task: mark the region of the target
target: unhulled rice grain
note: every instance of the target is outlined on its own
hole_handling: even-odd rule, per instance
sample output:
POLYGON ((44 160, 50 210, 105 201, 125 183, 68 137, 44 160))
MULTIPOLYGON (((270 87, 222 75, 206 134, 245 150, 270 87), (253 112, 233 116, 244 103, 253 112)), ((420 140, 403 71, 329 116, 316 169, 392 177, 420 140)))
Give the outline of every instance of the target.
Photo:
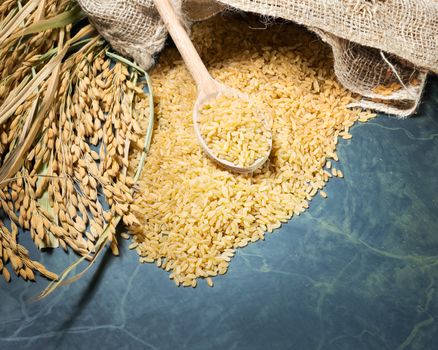
POLYGON ((263 238, 266 232, 271 232, 293 216, 298 215, 308 208, 310 200, 319 192, 324 196, 323 189, 331 175, 324 169, 328 158, 337 161, 336 146, 339 134, 352 126, 358 119, 365 121, 372 117, 371 113, 346 108, 353 98, 336 80, 333 72, 330 50, 314 36, 303 29, 290 24, 274 25, 265 30, 252 30, 249 24, 240 20, 218 17, 196 25, 193 29, 193 39, 213 76, 223 83, 253 96, 273 111, 272 134, 273 146, 271 156, 265 165, 252 175, 235 174, 222 169, 204 155, 196 140, 191 117, 196 91, 192 79, 174 48, 167 48, 162 54, 158 65, 152 73, 154 88, 157 125, 135 202, 140 209, 137 215, 141 224, 131 229, 142 261, 157 262, 160 267, 170 272, 170 277, 178 285, 193 286, 198 278, 207 278, 208 284, 213 285, 209 277, 225 273, 236 249, 263 238))

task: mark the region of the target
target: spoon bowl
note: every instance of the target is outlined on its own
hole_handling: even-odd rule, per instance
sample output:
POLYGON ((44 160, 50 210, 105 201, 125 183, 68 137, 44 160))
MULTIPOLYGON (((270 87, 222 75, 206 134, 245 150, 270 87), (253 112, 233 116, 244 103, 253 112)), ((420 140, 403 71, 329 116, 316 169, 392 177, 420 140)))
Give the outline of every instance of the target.
MULTIPOLYGON (((233 96, 243 100, 250 100, 251 96, 222 84, 216 81, 213 83, 217 86, 216 90, 207 94, 199 94, 193 109, 193 121, 195 133, 199 144, 207 156, 227 170, 238 173, 251 173, 261 167, 268 159, 272 149, 272 135, 270 132, 267 140, 268 146, 267 150, 263 156, 258 158, 251 164, 247 166, 240 166, 228 160, 218 157, 212 149, 210 148, 202 135, 200 128, 200 108, 206 103, 217 98, 222 95, 233 96)), ((270 130, 267 120, 263 117, 263 121, 267 130, 270 130)))

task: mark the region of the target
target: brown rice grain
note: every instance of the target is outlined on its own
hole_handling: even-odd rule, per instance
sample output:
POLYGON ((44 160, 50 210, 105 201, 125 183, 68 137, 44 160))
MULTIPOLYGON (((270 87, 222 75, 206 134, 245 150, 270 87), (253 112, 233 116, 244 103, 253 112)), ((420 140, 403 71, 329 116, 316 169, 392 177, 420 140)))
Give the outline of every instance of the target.
POLYGON ((367 118, 367 112, 347 109, 347 105, 355 100, 353 96, 336 81, 330 59, 330 50, 308 32, 291 24, 271 27, 263 31, 253 31, 240 21, 216 17, 193 26, 193 40, 214 77, 227 85, 256 97, 263 107, 273 111, 271 131, 273 144, 270 158, 264 166, 251 175, 241 175, 228 172, 205 157, 196 140, 191 115, 196 95, 196 89, 189 74, 174 48, 166 48, 152 74, 155 96, 157 124, 150 149, 134 201, 139 210, 135 213, 140 223, 131 228, 133 240, 139 244, 137 248, 141 262, 154 262, 162 260, 161 268, 170 272, 170 277, 178 285, 194 286, 198 278, 205 278, 210 286, 212 277, 226 272, 235 250, 264 237, 264 233, 275 229, 295 215, 300 215, 308 206, 308 201, 319 192, 322 197, 328 197, 323 189, 331 175, 326 169, 331 169, 332 161, 338 161, 336 150, 337 138, 346 135, 344 131, 361 118, 367 118))

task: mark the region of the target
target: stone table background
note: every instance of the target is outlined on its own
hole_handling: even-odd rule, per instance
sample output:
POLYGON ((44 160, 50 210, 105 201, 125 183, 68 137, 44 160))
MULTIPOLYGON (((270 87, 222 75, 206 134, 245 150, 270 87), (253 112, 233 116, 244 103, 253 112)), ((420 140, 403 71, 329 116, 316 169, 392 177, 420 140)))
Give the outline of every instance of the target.
MULTIPOLYGON (((265 242, 258 242, 238 251, 227 274, 214 279, 215 288, 208 288, 203 280, 196 289, 176 287, 166 272, 150 264, 140 265, 136 253, 128 250, 126 241, 121 250, 121 258, 105 254, 88 274, 77 283, 60 289, 43 301, 34 303, 27 302, 47 285, 47 281, 39 277, 38 283, 26 283, 16 278, 8 285, 0 280, 0 349, 188 349, 192 350, 229 349, 249 350, 270 349, 372 350, 377 349, 438 349, 438 78, 429 81, 428 92, 417 116, 404 121, 382 116, 366 124, 359 124, 352 129, 353 139, 341 142, 339 147, 340 165, 346 179, 331 179, 326 189, 329 199, 315 197, 309 210, 266 237, 265 242)), ((77 257, 58 251, 42 254, 41 259, 52 271, 59 272, 77 257)), ((40 253, 33 251, 33 257, 38 257, 40 253)))

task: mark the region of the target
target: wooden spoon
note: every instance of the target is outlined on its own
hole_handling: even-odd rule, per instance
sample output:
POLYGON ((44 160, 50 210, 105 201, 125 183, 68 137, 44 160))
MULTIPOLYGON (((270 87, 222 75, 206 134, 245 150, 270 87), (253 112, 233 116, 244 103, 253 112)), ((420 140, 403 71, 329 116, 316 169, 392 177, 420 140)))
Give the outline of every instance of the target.
MULTIPOLYGON (((193 112, 193 119, 195 132, 198 142, 206 154, 217 163, 229 170, 240 173, 249 173, 254 171, 263 165, 268 158, 272 148, 272 137, 268 138, 269 147, 266 153, 263 157, 259 158, 250 166, 244 167, 239 166, 227 160, 218 158, 208 146, 201 134, 199 127, 199 110, 204 103, 217 97, 221 94, 230 95, 243 99, 249 99, 249 96, 239 91, 237 91, 219 82, 212 78, 205 66, 188 35, 176 14, 173 6, 169 0, 154 0, 155 5, 172 38, 182 57, 187 67, 196 83, 198 95, 193 112)), ((265 124, 268 130, 271 129, 265 119, 265 124)))

